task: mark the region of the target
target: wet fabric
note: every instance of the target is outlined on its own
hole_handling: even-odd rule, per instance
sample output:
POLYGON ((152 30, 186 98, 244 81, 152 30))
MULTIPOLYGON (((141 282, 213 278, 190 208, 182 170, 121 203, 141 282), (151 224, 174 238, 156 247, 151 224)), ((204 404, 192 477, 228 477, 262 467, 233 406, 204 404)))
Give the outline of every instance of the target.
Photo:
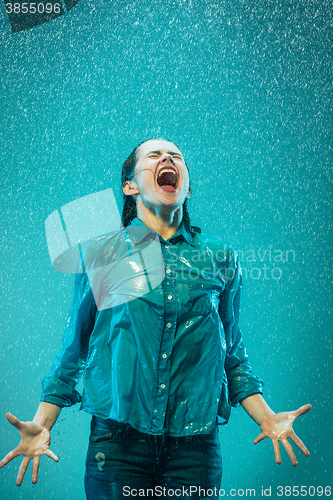
POLYGON ((253 394, 262 392, 262 381, 253 375, 238 324, 242 281, 237 252, 220 240, 203 235, 197 230, 187 231, 183 224, 173 237, 166 241, 136 218, 127 229, 111 236, 90 242, 84 249, 85 272, 76 276, 74 299, 65 330, 63 346, 56 358, 49 374, 43 381, 42 400, 63 407, 82 401, 83 410, 99 417, 129 424, 141 432, 154 435, 165 434, 176 436, 210 433, 215 425, 218 414, 220 423, 225 423, 229 417, 231 407, 253 394), (109 270, 121 262, 142 243, 139 227, 144 228, 143 245, 159 240, 164 274, 149 290, 142 288, 143 276, 148 276, 144 266, 131 261, 133 270, 129 288, 120 301, 119 296, 124 287, 116 281, 109 281, 109 270), (83 373, 84 387, 82 398, 75 388, 83 373))
POLYGON ((128 425, 109 420, 92 417, 91 432, 86 462, 85 487, 87 500, 97 500, 120 499, 137 497, 160 498, 191 498, 192 500, 217 499, 221 483, 222 469, 222 463, 218 431, 216 425, 212 433, 187 437, 155 436, 141 433, 128 425))

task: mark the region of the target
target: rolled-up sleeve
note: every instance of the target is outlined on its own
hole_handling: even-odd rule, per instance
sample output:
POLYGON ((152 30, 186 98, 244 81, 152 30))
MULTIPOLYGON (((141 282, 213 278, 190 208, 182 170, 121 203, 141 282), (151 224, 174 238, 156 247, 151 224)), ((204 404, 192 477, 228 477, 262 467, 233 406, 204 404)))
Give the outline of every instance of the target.
POLYGON ((74 292, 74 296, 72 305, 65 328, 62 347, 55 358, 49 373, 42 381, 42 390, 41 401, 51 403, 61 407, 68 407, 81 401, 81 396, 75 388, 79 381, 83 372, 88 351, 90 335, 94 327, 96 311, 97 311, 89 281, 86 274, 76 274, 74 292))
POLYGON ((239 326, 240 304, 242 288, 242 278, 240 266, 236 251, 231 248, 228 253, 226 272, 226 286, 221 296, 220 305, 220 315, 224 327, 227 349, 225 365, 225 370, 227 382, 227 389, 224 390, 227 395, 229 405, 235 406, 244 399, 253 394, 262 393, 263 389, 263 381, 252 373, 252 371, 244 344, 239 326))

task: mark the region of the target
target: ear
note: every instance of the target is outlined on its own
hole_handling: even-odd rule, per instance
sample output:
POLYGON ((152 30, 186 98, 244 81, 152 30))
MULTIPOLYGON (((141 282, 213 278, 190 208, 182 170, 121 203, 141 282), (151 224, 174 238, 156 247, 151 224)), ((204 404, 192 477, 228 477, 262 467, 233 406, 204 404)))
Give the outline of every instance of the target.
POLYGON ((127 181, 124 183, 123 190, 124 194, 128 196, 133 196, 131 195, 139 194, 139 190, 137 185, 135 182, 131 181, 127 181))
POLYGON ((186 196, 187 199, 190 199, 191 195, 191 187, 189 186, 188 192, 186 196))

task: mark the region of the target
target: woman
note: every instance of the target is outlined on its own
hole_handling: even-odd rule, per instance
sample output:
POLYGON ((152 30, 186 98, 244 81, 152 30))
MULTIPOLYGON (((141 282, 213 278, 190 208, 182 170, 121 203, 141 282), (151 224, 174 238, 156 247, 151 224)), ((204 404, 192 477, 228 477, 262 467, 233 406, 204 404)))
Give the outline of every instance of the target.
POLYGON ((59 459, 49 450, 50 432, 62 408, 82 400, 82 408, 93 415, 86 468, 85 486, 88 499, 122 498, 129 495, 163 496, 167 497, 218 498, 222 470, 217 425, 228 421, 231 407, 239 403, 260 426, 262 431, 254 442, 270 437, 273 442, 276 463, 281 463, 279 441, 284 445, 293 464, 298 465, 288 437, 308 456, 308 450, 292 430, 292 421, 311 408, 309 404, 293 412, 274 414, 262 398, 262 382, 252 374, 238 325, 241 277, 237 255, 233 248, 214 238, 203 236, 199 228, 191 226, 186 203, 190 195, 189 172, 177 144, 158 138, 153 138, 141 143, 124 163, 122 174, 124 201, 122 219, 124 228, 115 234, 86 244, 84 248, 84 273, 77 275, 73 305, 67 325, 64 344, 43 384, 42 402, 32 422, 22 423, 9 413, 6 418, 21 431, 22 442, 1 461, 0 468, 20 454, 24 455, 16 484, 21 484, 29 462, 33 457, 32 483, 37 482, 40 455, 45 454, 55 460, 59 459), (82 397, 74 389, 83 373, 85 390, 82 397), (160 280, 150 280, 160 272, 160 280))

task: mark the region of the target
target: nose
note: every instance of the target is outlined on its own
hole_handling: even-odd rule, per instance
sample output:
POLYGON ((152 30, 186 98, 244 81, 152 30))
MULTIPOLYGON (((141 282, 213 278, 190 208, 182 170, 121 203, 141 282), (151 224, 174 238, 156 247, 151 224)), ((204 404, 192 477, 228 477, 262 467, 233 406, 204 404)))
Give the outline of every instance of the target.
POLYGON ((169 154, 168 153, 164 153, 161 158, 160 161, 163 165, 164 162, 165 164, 170 163, 173 165, 174 165, 174 161, 173 157, 169 154))

